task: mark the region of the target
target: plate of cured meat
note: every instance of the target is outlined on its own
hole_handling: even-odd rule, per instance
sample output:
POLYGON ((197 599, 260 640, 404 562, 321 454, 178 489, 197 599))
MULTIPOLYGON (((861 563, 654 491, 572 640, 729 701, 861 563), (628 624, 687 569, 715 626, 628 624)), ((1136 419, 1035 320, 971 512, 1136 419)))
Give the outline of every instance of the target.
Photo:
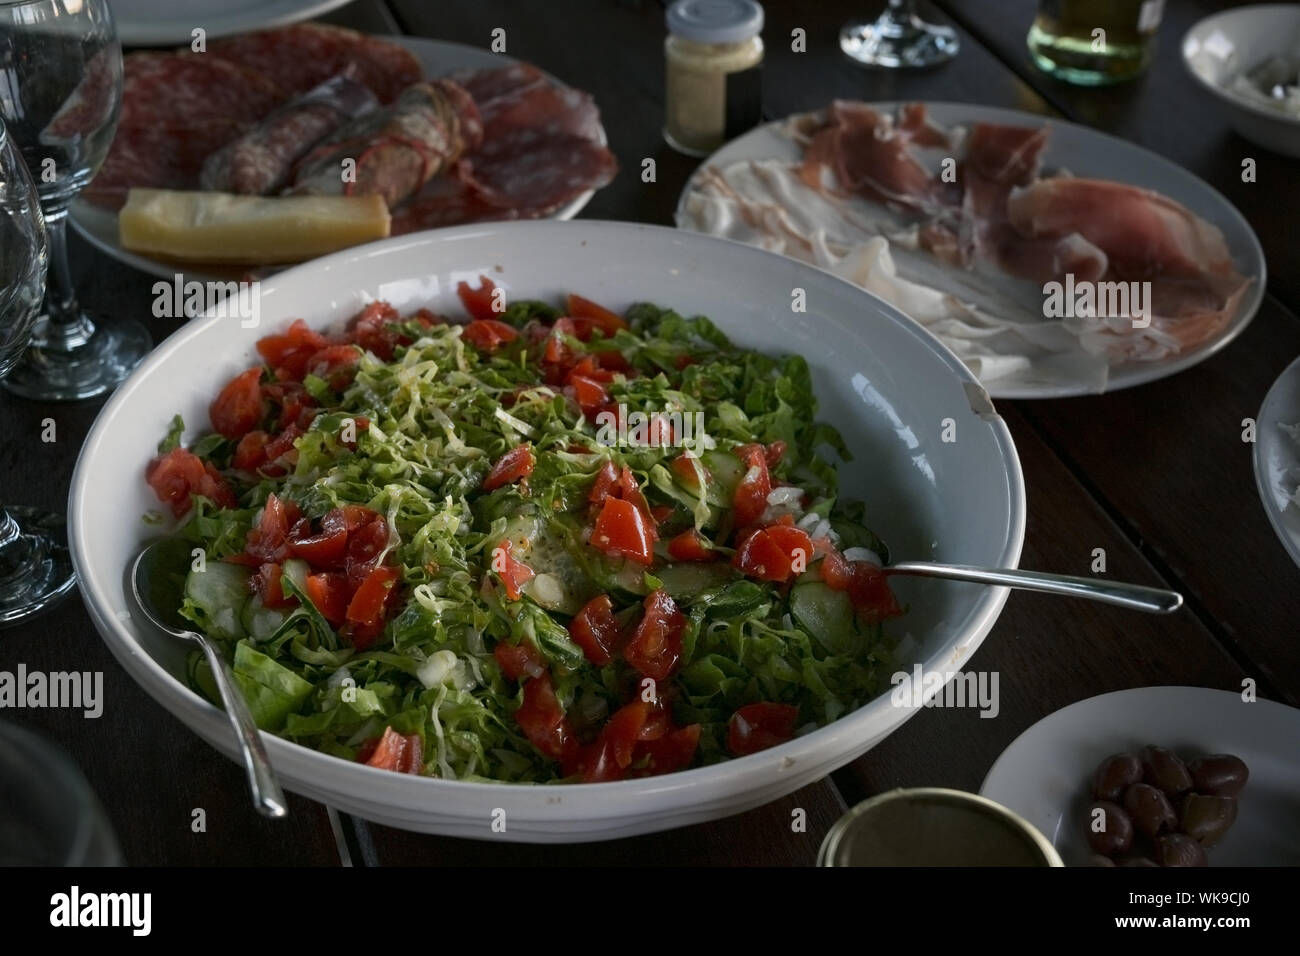
POLYGON ((1245 328, 1263 299, 1266 273, 1262 248, 1246 220, 1226 198, 1186 170, 1132 143, 1071 123, 1017 111, 953 103, 864 103, 838 100, 825 109, 764 125, 728 144, 703 163, 680 196, 677 226, 757 245, 828 269, 882 297, 928 328, 966 363, 993 397, 1034 398, 1085 395, 1143 384, 1188 368, 1220 350, 1245 328))
POLYGON ((617 170, 592 96, 566 86, 536 67, 473 47, 424 39, 376 37, 316 22, 209 40, 204 53, 144 51, 126 55, 121 119, 105 162, 70 212, 74 227, 104 252, 152 274, 171 278, 181 266, 191 274, 257 274, 372 239, 476 221, 573 217, 617 170))

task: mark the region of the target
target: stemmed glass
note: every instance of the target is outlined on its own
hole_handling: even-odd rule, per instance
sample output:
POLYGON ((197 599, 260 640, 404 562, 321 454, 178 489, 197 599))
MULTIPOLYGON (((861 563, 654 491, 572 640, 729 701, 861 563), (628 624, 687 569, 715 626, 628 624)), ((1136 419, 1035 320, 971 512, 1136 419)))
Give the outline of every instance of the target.
POLYGON ((850 57, 865 65, 885 68, 930 67, 946 62, 958 53, 959 41, 955 32, 950 28, 925 22, 915 12, 915 0, 888 0, 888 7, 875 21, 849 23, 840 32, 841 49, 850 57))
MULTIPOLYGON (((23 354, 40 308, 47 270, 47 238, 36 189, 23 160, 11 145, 5 126, 0 122, 0 380, 11 370, 23 354)), ((71 590, 74 580, 61 517, 22 507, 6 507, 0 501, 0 626, 16 621, 52 604, 71 590)))
POLYGON ((0 113, 35 182, 49 235, 49 280, 42 314, 37 320, 28 351, 3 384, 28 398, 55 400, 87 399, 117 386, 149 350, 150 340, 144 327, 131 319, 97 324, 79 307, 69 270, 66 248, 66 218, 70 201, 88 184, 103 162, 115 132, 122 95, 122 58, 113 19, 106 0, 0 0, 0 113))

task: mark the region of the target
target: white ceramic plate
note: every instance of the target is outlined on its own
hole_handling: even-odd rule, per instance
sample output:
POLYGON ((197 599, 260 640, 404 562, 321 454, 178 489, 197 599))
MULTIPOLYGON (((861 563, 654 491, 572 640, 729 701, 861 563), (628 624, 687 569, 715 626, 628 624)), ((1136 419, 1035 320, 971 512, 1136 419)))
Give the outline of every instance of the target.
POLYGON ((351 0, 110 0, 109 4, 116 19, 119 37, 123 46, 190 44, 194 28, 202 27, 209 38, 283 25, 315 17, 346 4, 351 0))
POLYGON ((1296 54, 1300 49, 1300 6, 1290 3, 1247 6, 1216 14, 1201 20, 1188 31, 1182 42, 1182 58, 1187 69, 1200 84, 1219 100, 1227 119, 1240 135, 1265 147, 1292 157, 1300 157, 1300 118, 1272 108, 1232 89, 1230 85, 1235 78, 1276 54, 1296 54))
MULTIPOLYGON (((1074 175, 1108 179, 1160 192, 1222 229, 1236 266, 1243 275, 1256 277, 1243 298, 1237 315, 1215 339, 1166 361, 1111 365, 1107 392, 1155 381, 1195 365, 1221 350, 1245 328, 1259 307, 1265 291, 1266 269, 1263 251, 1251 227, 1237 209, 1216 190, 1180 166, 1130 142, 1073 123, 1019 111, 957 103, 926 102, 930 117, 941 126, 956 126, 983 122, 1052 128, 1043 160, 1044 168, 1067 167, 1074 175)), ((778 132, 779 121, 757 128, 731 142, 703 162, 721 168, 741 161, 770 159, 797 161, 801 153, 798 145, 778 132)), ((1097 390, 1088 382, 1045 385, 1000 384, 995 380, 986 385, 993 398, 1027 399, 1065 397, 1094 394, 1097 390)), ((897 103, 872 103, 876 109, 893 112, 897 103)), ((688 182, 678 203, 678 222, 683 202, 692 185, 688 182)))
MULTIPOLYGON (((78 233, 103 253, 156 277, 171 279, 182 269, 187 278, 199 281, 228 278, 232 275, 211 273, 138 254, 124 249, 119 243, 118 212, 100 207, 79 198, 70 205, 69 220, 78 233)), ((491 69, 514 62, 512 58, 463 44, 401 36, 384 36, 389 40, 410 50, 419 58, 425 77, 435 77, 462 70, 491 69)), ((589 202, 595 191, 590 189, 546 218, 560 220, 572 219, 589 202)), ((602 145, 607 140, 602 127, 600 134, 602 145)), ((231 270, 232 274, 239 274, 246 270, 231 270)))
POLYGON ((1019 813, 1049 838, 1067 865, 1085 865, 1089 854, 1083 830, 1093 771, 1107 756, 1153 744, 1172 749, 1186 760, 1205 754, 1232 753, 1246 762, 1251 775, 1240 799, 1238 819, 1220 844, 1207 850, 1211 866, 1300 866, 1300 763, 1297 759, 1297 743, 1300 739, 1300 710, 1270 701, 1244 702, 1238 693, 1203 688, 1170 686, 1138 688, 1100 695, 1063 708, 1031 726, 998 757, 979 793, 1019 813))
POLYGON ((1296 564, 1300 567, 1300 506, 1290 500, 1290 495, 1300 483, 1300 444, 1280 426, 1300 425, 1300 358, 1296 358, 1280 375, 1268 391, 1256 420, 1256 440, 1254 450, 1254 463, 1257 487, 1268 518, 1282 543, 1296 564))
MULTIPOLYGON (((190 440, 206 426, 209 400, 230 377, 255 362, 255 340, 301 316, 317 327, 340 323, 374 298, 461 314, 454 283, 486 273, 511 293, 553 300, 575 290, 619 311, 640 300, 711 317, 740 344, 775 353, 797 352, 809 361, 823 419, 841 428, 856 458, 840 470, 843 494, 868 500, 867 519, 898 555, 986 566, 1016 566, 1026 525, 1023 480, 1010 434, 964 367, 930 335, 881 301, 827 273, 746 246, 660 227, 624 223, 543 221, 472 225, 416 234, 349 249, 278 274, 262 284, 261 327, 243 330, 238 319, 209 316, 189 322, 155 350, 103 407, 81 451, 68 500, 71 548, 85 604, 113 654, 148 693, 221 751, 233 755, 233 739, 223 715, 188 689, 182 677, 185 648, 133 623, 124 586, 125 569, 142 541, 155 534, 139 517, 159 505, 143 480, 144 467, 174 412, 184 414, 190 440), (806 290, 807 312, 792 313, 790 289, 806 290), (948 418, 956 425, 955 441, 942 441, 948 418)), ((619 837, 698 822, 755 807, 805 785, 864 752, 904 722, 915 710, 891 705, 888 681, 883 695, 825 728, 771 750, 720 765, 636 781, 582 785, 513 786, 444 781, 379 771, 267 736, 270 757, 287 788, 390 826, 465 837, 530 841, 573 841, 619 837), (493 808, 507 811, 506 834, 490 830, 493 808)), ((910 613, 890 626, 890 634, 914 636, 904 666, 954 672, 974 653, 1006 602, 1006 589, 910 578, 895 585, 910 613)))

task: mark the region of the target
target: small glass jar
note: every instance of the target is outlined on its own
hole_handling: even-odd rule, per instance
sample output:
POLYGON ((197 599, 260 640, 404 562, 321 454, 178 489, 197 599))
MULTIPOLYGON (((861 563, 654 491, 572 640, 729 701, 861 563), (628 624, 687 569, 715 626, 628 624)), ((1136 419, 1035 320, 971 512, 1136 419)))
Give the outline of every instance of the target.
POLYGON ((760 34, 764 21, 763 7, 753 0, 676 0, 665 14, 669 34, 665 42, 666 74, 666 112, 665 139, 674 149, 691 155, 706 156, 727 141, 755 126, 762 118, 761 69, 765 49, 760 34))

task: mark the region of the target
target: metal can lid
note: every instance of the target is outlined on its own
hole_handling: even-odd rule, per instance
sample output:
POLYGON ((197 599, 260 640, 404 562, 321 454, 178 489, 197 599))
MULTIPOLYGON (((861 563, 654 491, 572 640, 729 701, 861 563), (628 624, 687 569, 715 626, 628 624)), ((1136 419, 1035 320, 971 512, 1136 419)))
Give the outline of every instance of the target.
POLYGON ((690 41, 712 44, 741 42, 758 35, 764 24, 764 10, 756 0, 676 0, 667 10, 666 21, 669 32, 690 41))

